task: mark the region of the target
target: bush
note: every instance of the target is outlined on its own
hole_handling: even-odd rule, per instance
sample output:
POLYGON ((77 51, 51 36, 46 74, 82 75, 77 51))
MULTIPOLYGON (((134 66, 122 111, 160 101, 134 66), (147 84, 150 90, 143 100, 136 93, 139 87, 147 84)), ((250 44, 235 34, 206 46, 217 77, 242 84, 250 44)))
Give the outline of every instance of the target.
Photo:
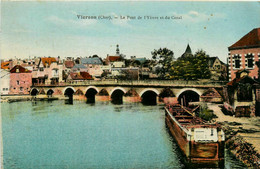
POLYGON ((205 109, 203 110, 199 113, 199 117, 203 119, 203 120, 210 121, 214 118, 216 118, 216 116, 213 112, 213 110, 205 109))

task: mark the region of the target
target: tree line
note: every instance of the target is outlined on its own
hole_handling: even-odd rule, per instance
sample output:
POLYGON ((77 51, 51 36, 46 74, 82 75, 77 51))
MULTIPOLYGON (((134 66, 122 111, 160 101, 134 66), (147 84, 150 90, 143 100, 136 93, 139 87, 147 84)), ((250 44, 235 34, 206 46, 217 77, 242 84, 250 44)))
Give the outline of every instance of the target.
POLYGON ((209 57, 210 56, 206 54, 206 52, 202 50, 198 50, 194 55, 192 54, 188 54, 184 56, 180 57, 176 59, 174 57, 174 52, 166 48, 160 48, 160 49, 152 51, 151 54, 152 54, 152 58, 157 61, 158 65, 157 69, 156 71, 160 79, 174 79, 179 80, 177 79, 187 80, 208 79, 209 79, 211 75, 210 72, 208 63, 209 57))

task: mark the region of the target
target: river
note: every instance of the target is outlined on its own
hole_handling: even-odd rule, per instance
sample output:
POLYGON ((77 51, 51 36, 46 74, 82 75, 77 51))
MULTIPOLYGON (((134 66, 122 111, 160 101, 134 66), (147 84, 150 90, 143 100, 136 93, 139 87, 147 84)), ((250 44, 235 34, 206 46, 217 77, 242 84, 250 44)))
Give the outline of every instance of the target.
MULTIPOLYGON (((109 102, 97 102, 94 104, 87 104, 82 101, 74 101, 73 105, 65 104, 63 100, 49 102, 44 101, 34 102, 29 102, 1 103, 4 165, 4 169, 40 169, 60 169, 111 168, 174 168, 178 169, 185 168, 180 151, 172 137, 169 134, 165 126, 163 106, 145 106, 140 103, 125 103, 121 105, 115 105, 109 102)), ((226 153, 225 168, 229 169, 234 168, 245 168, 228 153, 226 153)))

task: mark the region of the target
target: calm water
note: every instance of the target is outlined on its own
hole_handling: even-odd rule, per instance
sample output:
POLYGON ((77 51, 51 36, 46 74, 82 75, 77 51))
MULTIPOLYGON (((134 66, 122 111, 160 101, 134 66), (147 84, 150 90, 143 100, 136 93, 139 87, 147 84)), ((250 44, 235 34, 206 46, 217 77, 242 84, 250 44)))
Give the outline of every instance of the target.
MULTIPOLYGON (((75 100, 73 105, 64 104, 64 101, 54 101, 52 102, 38 102, 34 103, 30 102, 2 103, 2 117, 4 165, 5 169, 14 169, 18 168, 27 169, 33 169, 40 168, 52 169, 73 168, 71 169, 99 168, 185 168, 181 161, 182 157, 177 146, 168 133, 165 127, 163 107, 157 106, 144 106, 140 103, 136 104, 130 104, 116 105, 106 102, 99 102, 92 105, 75 100)), ((226 168, 244 168, 235 160, 229 155, 226 156, 226 168)))

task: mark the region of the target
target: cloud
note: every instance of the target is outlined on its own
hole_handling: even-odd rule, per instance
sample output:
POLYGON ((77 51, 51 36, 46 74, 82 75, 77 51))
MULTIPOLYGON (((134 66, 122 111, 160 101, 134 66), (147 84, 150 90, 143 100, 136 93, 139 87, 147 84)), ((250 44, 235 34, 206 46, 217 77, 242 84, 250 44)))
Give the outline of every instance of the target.
POLYGON ((211 13, 212 14, 201 13, 197 11, 190 11, 187 13, 182 14, 174 13, 173 12, 174 16, 182 16, 182 20, 185 22, 191 22, 195 23, 209 21, 212 19, 220 18, 224 18, 224 14, 216 13, 215 14, 211 13))
POLYGON ((63 19, 56 16, 49 16, 47 19, 48 21, 57 25, 70 26, 76 26, 82 28, 84 28, 90 25, 93 25, 97 23, 97 20, 95 19, 77 19, 75 16, 75 20, 73 19, 63 19))

